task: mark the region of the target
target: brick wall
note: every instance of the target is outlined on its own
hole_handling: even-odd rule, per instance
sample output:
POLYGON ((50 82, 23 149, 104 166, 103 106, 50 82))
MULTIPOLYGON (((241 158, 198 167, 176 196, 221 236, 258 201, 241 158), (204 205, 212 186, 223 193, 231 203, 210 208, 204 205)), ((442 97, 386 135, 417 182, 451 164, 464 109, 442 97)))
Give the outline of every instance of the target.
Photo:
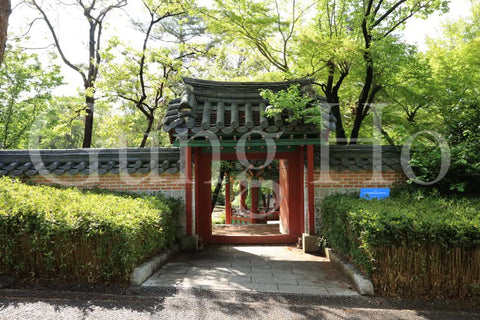
POLYGON ((319 209, 322 200, 329 195, 340 193, 348 193, 359 192, 361 188, 389 188, 406 184, 407 177, 401 172, 391 170, 391 171, 378 172, 360 171, 336 171, 324 172, 316 171, 314 175, 315 191, 315 208, 316 206, 315 219, 316 233, 321 232, 320 219, 321 213, 319 209))
MULTIPOLYGON (((108 173, 104 175, 97 175, 93 174, 89 175, 71 175, 67 174, 59 175, 35 175, 27 178, 29 181, 40 184, 51 185, 74 186, 82 188, 97 188, 115 191, 147 192, 160 192, 166 196, 185 200, 185 196, 184 177, 179 173, 173 174, 163 173, 158 175, 151 172, 146 174, 141 174, 137 173, 131 174, 114 174, 108 173)), ((179 214, 179 219, 180 227, 179 234, 185 234, 185 212, 179 214)))

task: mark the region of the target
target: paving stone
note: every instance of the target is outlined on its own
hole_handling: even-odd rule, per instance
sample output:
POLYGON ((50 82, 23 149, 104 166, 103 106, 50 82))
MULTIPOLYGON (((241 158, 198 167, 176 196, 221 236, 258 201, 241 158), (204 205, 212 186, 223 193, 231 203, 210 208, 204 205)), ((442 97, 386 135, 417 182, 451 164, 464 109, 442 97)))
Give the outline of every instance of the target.
POLYGON ((186 274, 188 270, 188 268, 165 268, 167 269, 162 269, 164 273, 175 274, 186 274))
POLYGON ((231 274, 236 275, 246 275, 252 272, 250 267, 236 267, 234 266, 230 268, 231 274))
POLYGON ((288 278, 295 279, 302 275, 299 275, 287 272, 290 270, 281 271, 277 270, 276 271, 272 271, 272 273, 273 277, 280 278, 288 278))
POLYGON ((245 283, 235 283, 238 285, 245 288, 251 289, 252 291, 261 292, 279 292, 277 284, 256 283, 249 282, 245 283))
POLYGON ((291 284, 298 285, 298 284, 295 278, 286 278, 276 277, 270 276, 272 277, 256 277, 252 278, 252 282, 257 283, 261 283, 282 284, 291 284))
POLYGON ((271 269, 263 268, 258 268, 252 267, 251 269, 251 273, 254 274, 272 274, 272 270, 271 269))
POLYGON ((148 286, 170 287, 201 288, 213 290, 229 290, 296 293, 324 295, 353 295, 357 293, 349 288, 348 280, 344 278, 338 278, 338 273, 334 272, 328 260, 316 256, 305 254, 300 249, 284 246, 228 246, 222 247, 212 246, 198 252, 179 255, 175 260, 167 264, 146 281, 143 285, 148 286))
POLYGON ((300 285, 317 285, 326 286, 326 283, 318 279, 313 277, 303 278, 299 277, 301 278, 296 278, 297 283, 300 285))
POLYGON ((319 286, 306 286, 294 285, 284 284, 280 284, 278 285, 280 293, 281 292, 300 294, 308 294, 325 295, 329 295, 329 293, 326 289, 326 288, 319 286))
POLYGON ((182 282, 182 280, 173 280, 155 279, 149 279, 142 284, 142 286, 147 286, 166 287, 176 287, 181 286, 182 282))
POLYGON ((221 277, 217 277, 207 276, 206 279, 209 280, 215 280, 231 282, 250 282, 252 281, 252 277, 248 276, 240 276, 230 275, 228 276, 221 277))
POLYGON ((164 268, 186 268, 191 267, 191 263, 183 262, 169 262, 162 267, 164 268))
POLYGON ((292 269, 293 274, 305 275, 305 274, 309 275, 307 274, 312 274, 312 270, 308 270, 296 269, 292 269))
POLYGON ((228 286, 228 281, 221 281, 210 279, 185 279, 182 283, 182 287, 187 287, 200 288, 204 286, 206 287, 207 286, 211 288, 226 286, 228 286))
POLYGON ((160 273, 155 275, 154 275, 150 278, 164 279, 168 279, 173 280, 178 279, 182 279, 187 275, 183 274, 165 273, 160 273))

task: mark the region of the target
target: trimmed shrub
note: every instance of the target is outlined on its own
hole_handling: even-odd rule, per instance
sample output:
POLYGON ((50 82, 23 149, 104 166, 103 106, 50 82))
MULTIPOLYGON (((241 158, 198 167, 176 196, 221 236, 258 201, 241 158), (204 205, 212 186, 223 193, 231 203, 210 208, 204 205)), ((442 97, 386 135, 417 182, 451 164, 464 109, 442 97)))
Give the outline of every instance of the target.
POLYGON ((0 178, 0 273, 14 273, 18 276, 53 279, 66 279, 92 282, 120 280, 126 279, 137 264, 154 255, 157 251, 170 245, 175 239, 178 212, 181 205, 178 200, 165 199, 160 196, 116 195, 111 192, 104 192, 28 185, 6 178, 0 178))
POLYGON ((480 283, 480 199, 468 199, 464 198, 448 199, 433 195, 426 196, 403 193, 388 199, 375 200, 358 199, 358 195, 336 195, 326 198, 322 203, 322 228, 330 245, 372 277, 376 290, 390 294, 408 296, 467 297, 480 283))

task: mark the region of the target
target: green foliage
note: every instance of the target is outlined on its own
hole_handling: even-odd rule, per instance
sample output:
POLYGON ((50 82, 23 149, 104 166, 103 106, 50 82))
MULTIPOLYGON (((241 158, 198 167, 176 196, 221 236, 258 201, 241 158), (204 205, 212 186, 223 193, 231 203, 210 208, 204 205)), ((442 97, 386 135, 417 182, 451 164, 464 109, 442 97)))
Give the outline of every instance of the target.
POLYGON ((112 38, 103 54, 106 62, 103 75, 104 79, 98 84, 113 102, 121 101, 120 112, 108 125, 125 125, 128 136, 137 136, 133 139, 129 137, 128 146, 134 145, 144 147, 148 143, 153 146, 164 144, 168 141, 167 134, 161 130, 157 130, 160 126, 160 120, 164 115, 168 101, 181 93, 181 77, 190 75, 190 68, 195 69, 192 57, 201 59, 208 49, 208 44, 205 40, 203 23, 200 18, 191 15, 187 12, 189 5, 188 1, 179 2, 175 1, 159 0, 144 2, 146 12, 149 20, 134 22, 134 26, 142 32, 143 46, 139 48, 134 48, 128 43, 123 43, 119 37, 112 38))
POLYGON ((58 66, 42 66, 36 54, 29 54, 19 48, 8 45, 6 50, 2 67, 0 70, 0 148, 17 148, 26 147, 27 143, 28 131, 35 120, 48 106, 51 99, 51 90, 55 87, 61 84, 62 77, 58 66))
POLYGON ((219 217, 215 218, 212 219, 212 226, 218 224, 225 224, 226 214, 224 213, 226 212, 222 213, 219 217))
POLYGON ((453 248, 476 249, 480 248, 480 216, 478 212, 480 205, 480 199, 454 198, 444 198, 434 194, 410 193, 405 192, 384 200, 372 200, 358 199, 358 195, 336 195, 326 198, 322 203, 322 229, 327 237, 330 244, 341 253, 351 257, 353 261, 369 273, 375 268, 375 249, 385 247, 401 247, 416 248, 432 246, 436 246, 449 249, 453 248))
POLYGON ((103 191, 82 191, 72 188, 58 188, 28 185, 2 177, 0 181, 0 273, 16 273, 21 276, 41 278, 71 279, 91 282, 121 280, 125 280, 136 265, 151 256, 157 251, 168 246, 175 240, 177 216, 182 204, 177 200, 166 199, 162 197, 119 194, 103 191))
MULTIPOLYGON (((85 108, 84 98, 79 97, 55 97, 51 102, 47 108, 38 116, 28 133, 28 148, 33 149, 61 149, 76 148, 81 144, 83 137, 83 119, 85 108)), ((95 134, 99 133, 95 129, 95 134)), ((97 106, 102 104, 100 101, 97 106)))
MULTIPOLYGON (((452 190, 478 194, 480 190, 480 149, 479 145, 480 133, 480 77, 478 71, 480 64, 480 58, 477 53, 480 48, 480 3, 472 7, 472 14, 469 18, 447 23, 444 28, 444 36, 438 40, 430 42, 428 51, 425 57, 429 65, 430 80, 419 83, 421 90, 414 90, 421 96, 428 97, 427 103, 418 98, 416 102, 427 106, 426 112, 417 116, 414 130, 434 130, 440 133, 448 142, 452 156, 450 168, 445 178, 438 187, 447 192, 452 190)), ((431 147, 428 143, 417 143, 418 152, 414 164, 418 169, 425 180, 430 180, 437 175, 441 160, 439 148, 428 152, 431 147)), ((405 99, 401 93, 399 99, 405 99)))
POLYGON ((272 118, 276 115, 286 111, 290 113, 289 121, 294 120, 299 120, 319 126, 321 125, 322 121, 320 110, 315 104, 311 105, 311 98, 301 92, 299 85, 292 85, 288 89, 275 92, 268 89, 261 91, 261 96, 269 101, 269 105, 265 111, 265 116, 272 118))

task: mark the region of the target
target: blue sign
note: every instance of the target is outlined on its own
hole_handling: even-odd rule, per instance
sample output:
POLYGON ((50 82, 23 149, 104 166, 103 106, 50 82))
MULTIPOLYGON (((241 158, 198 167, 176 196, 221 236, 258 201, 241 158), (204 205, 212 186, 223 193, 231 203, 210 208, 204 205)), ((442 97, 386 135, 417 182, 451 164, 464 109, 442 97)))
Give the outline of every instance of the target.
POLYGON ((368 200, 376 198, 381 199, 389 197, 390 193, 390 188, 362 188, 360 191, 360 198, 368 199, 368 200))

